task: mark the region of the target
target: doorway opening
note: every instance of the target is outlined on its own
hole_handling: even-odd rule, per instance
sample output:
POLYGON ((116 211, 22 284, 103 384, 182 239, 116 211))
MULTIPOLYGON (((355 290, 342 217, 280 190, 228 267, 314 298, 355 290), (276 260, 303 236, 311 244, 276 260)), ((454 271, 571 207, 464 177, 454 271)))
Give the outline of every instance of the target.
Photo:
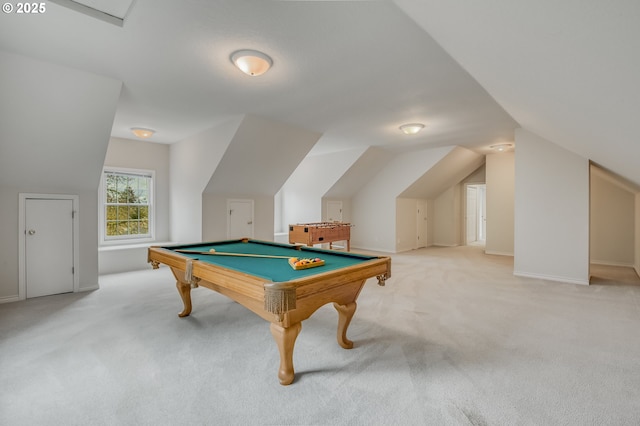
POLYGON ((486 242, 486 184, 467 184, 465 187, 465 245, 475 245, 484 246, 486 242))

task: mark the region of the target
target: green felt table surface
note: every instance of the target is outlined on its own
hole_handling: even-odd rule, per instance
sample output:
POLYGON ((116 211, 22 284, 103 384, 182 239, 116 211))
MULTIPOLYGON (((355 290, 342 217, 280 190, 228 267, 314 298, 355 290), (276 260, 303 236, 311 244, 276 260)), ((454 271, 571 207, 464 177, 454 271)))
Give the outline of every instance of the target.
POLYGON ((303 246, 299 251, 291 245, 250 239, 247 243, 240 240, 228 240, 226 241, 166 246, 162 248, 170 250, 184 250, 206 252, 214 248, 216 252, 282 256, 304 258, 319 258, 325 261, 324 265, 308 269, 294 270, 289 264, 286 258, 281 259, 252 257, 243 257, 179 253, 183 256, 253 275, 275 282, 285 282, 350 266, 377 258, 377 257, 351 253, 339 252, 303 246))

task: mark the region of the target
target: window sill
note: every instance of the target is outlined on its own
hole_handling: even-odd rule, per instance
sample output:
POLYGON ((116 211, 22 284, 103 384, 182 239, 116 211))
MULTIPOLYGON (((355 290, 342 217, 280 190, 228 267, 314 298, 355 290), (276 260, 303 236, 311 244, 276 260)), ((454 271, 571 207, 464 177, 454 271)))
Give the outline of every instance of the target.
POLYGON ((114 251, 131 249, 142 248, 147 248, 151 246, 166 245, 174 244, 170 242, 160 242, 152 241, 150 242, 139 243, 129 244, 119 244, 99 246, 98 251, 101 252, 114 251))

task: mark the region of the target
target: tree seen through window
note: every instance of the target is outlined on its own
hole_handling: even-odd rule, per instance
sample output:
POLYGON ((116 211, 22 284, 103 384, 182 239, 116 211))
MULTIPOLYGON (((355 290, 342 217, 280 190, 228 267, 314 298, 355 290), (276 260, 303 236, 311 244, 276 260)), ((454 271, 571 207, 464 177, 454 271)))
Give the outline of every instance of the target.
POLYGON ((111 172, 105 172, 106 193, 105 214, 105 236, 113 238, 132 236, 145 237, 150 236, 149 215, 150 204, 151 176, 111 172))

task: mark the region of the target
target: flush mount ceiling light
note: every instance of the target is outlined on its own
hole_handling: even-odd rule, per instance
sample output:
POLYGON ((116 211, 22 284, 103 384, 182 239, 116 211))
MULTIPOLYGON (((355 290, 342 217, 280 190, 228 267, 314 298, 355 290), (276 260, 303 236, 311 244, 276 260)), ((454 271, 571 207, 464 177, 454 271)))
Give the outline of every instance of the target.
POLYGON ((151 137, 155 132, 155 131, 151 129, 141 128, 132 128, 131 130, 133 134, 139 138, 146 139, 151 137))
POLYGON ((424 124, 418 123, 408 123, 410 124, 405 124, 400 126, 399 129, 404 133, 408 135, 412 135, 417 133, 422 130, 425 126, 424 124))
POLYGON ((269 70, 273 63, 272 59, 264 53, 253 50, 241 50, 234 52, 231 56, 231 61, 244 73, 251 76, 258 76, 263 74, 269 70))
POLYGON ((498 152, 504 152, 510 149, 514 145, 511 143, 501 143, 499 144, 491 145, 490 148, 498 152))

